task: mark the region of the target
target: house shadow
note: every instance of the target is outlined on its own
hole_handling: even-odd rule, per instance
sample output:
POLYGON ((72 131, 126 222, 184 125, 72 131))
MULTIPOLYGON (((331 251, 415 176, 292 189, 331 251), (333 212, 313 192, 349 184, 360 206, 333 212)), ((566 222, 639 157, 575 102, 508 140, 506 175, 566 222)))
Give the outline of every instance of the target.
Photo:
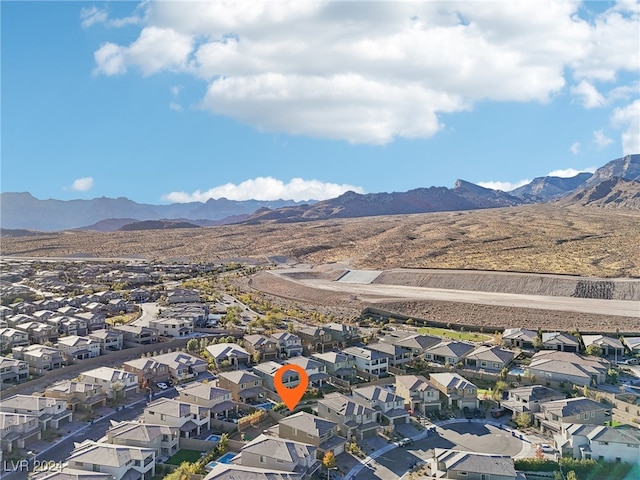
POLYGON ((465 434, 469 434, 479 436, 490 434, 491 432, 485 424, 473 422, 460 422, 447 425, 443 429, 457 433, 461 435, 465 434))

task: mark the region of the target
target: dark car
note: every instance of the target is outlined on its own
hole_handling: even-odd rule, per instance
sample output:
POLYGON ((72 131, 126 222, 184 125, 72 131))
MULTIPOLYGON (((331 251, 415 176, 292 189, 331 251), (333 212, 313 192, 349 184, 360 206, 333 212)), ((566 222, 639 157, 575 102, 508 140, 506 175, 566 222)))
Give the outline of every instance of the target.
POLYGON ((492 409, 491 412, 492 417, 497 418, 499 418, 507 414, 507 410, 504 408, 498 408, 496 409, 492 409))
POLYGON ((463 410, 464 415, 466 419, 471 419, 473 418, 473 414, 470 408, 468 407, 464 407, 463 410))
POLYGON ((476 408, 474 411, 474 417, 477 418, 484 418, 485 416, 483 410, 476 408))

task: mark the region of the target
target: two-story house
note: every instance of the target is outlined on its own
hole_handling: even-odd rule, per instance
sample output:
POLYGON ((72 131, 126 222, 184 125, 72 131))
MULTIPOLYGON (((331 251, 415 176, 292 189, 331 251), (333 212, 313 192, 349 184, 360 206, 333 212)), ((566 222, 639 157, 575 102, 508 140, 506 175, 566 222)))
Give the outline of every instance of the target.
POLYGON ((149 328, 154 329, 160 336, 179 337, 184 337, 190 335, 194 330, 194 324, 193 320, 185 318, 168 318, 160 317, 160 318, 149 320, 149 328))
POLYGON ((354 439, 361 440, 365 437, 375 435, 380 425, 376 421, 377 415, 376 411, 370 407, 364 402, 352 397, 348 397, 337 392, 328 394, 323 398, 318 400, 318 416, 332 421, 338 423, 341 434, 349 440, 354 439))
POLYGON ((367 349, 380 352, 387 356, 389 365, 395 367, 399 367, 410 362, 412 358, 412 353, 410 349, 394 344, 382 342, 378 343, 367 345, 367 349))
POLYGON ((357 375, 354 358, 342 352, 328 352, 324 353, 317 353, 312 355, 311 358, 318 361, 324 365, 328 374, 334 377, 347 382, 351 382, 354 381, 357 375))
POLYGON ((67 402, 67 408, 72 411, 82 410, 89 411, 95 408, 106 406, 107 396, 103 388, 99 385, 71 380, 62 380, 47 387, 44 393, 45 397, 63 400, 67 402))
POLYGON ((72 336, 61 337, 56 345, 57 348, 62 352, 64 357, 69 361, 82 360, 89 358, 94 358, 100 356, 101 348, 100 342, 89 337, 70 335, 72 336))
POLYGON ((334 342, 335 342, 340 346, 348 346, 360 341, 360 336, 358 328, 355 326, 332 322, 322 326, 322 329, 328 332, 331 336, 334 342))
POLYGON ((37 415, 30 415, 11 413, 7 413, 0 411, 0 431, 2 431, 2 435, 0 435, 0 444, 3 452, 11 452, 15 449, 23 449, 29 444, 41 439, 42 432, 37 415))
MULTIPOLYGON (((262 379, 262 386, 274 393, 276 390, 274 381, 276 372, 282 367, 282 365, 272 361, 263 362, 253 367, 253 372, 262 379)), ((300 381, 300 376, 296 371, 289 369, 284 372, 281 380, 283 385, 289 388, 293 388, 299 385, 300 381)))
POLYGON ((430 374, 430 381, 441 393, 440 397, 444 404, 451 408, 456 409, 456 408, 463 409, 466 407, 472 409, 478 408, 479 404, 477 396, 477 387, 458 374, 445 372, 446 373, 434 373, 430 374))
POLYGON ((0 412, 37 416, 41 430, 45 430, 50 427, 57 429, 63 424, 71 422, 73 413, 67 409, 67 405, 66 401, 57 399, 30 395, 15 395, 8 398, 4 398, 0 404, 0 412))
POLYGON ((16 325, 14 328, 27 332, 30 344, 44 344, 48 342, 55 343, 58 341, 59 334, 56 326, 41 322, 35 321, 31 321, 16 325))
POLYGON ((75 448, 71 453, 68 459, 68 468, 93 472, 107 473, 111 475, 112 480, 127 480, 131 479, 150 480, 155 474, 155 461, 156 455, 155 450, 125 445, 115 445, 107 443, 100 443, 89 440, 75 444, 75 448))
POLYGON ((404 398, 392 392, 388 389, 377 386, 369 386, 354 388, 352 392, 354 398, 364 401, 375 410, 380 412, 381 416, 386 418, 390 424, 395 425, 409 423, 409 413, 404 407, 404 398))
POLYGON ((270 469, 300 473, 310 478, 320 467, 321 463, 316 457, 316 448, 312 445, 265 435, 261 434, 242 448, 237 456, 232 459, 232 463, 243 466, 270 469))
POLYGON ((16 347, 12 350, 13 358, 24 361, 29 364, 30 371, 40 375, 47 372, 61 367, 65 362, 62 353, 59 349, 43 345, 35 344, 24 347, 16 347))
POLYGON ((143 412, 142 418, 145 423, 164 425, 178 428, 180 432, 181 437, 188 438, 201 434, 203 430, 210 428, 210 417, 209 412, 206 407, 168 398, 160 398, 146 405, 143 412))
POLYGON ((280 438, 292 440, 312 445, 316 447, 318 451, 318 458, 322 458, 326 452, 331 451, 336 456, 344 452, 346 439, 339 436, 338 423, 306 412, 299 412, 295 414, 281 419, 278 423, 278 435, 280 438))
POLYGON ((305 370, 309 379, 309 387, 321 388, 325 383, 329 376, 326 372, 326 366, 322 363, 314 359, 301 356, 288 358, 285 362, 285 364, 289 364, 296 365, 305 370))
POLYGON ((226 389, 217 387, 212 383, 194 382, 183 385, 177 385, 176 389, 179 394, 179 400, 189 403, 205 407, 209 410, 211 418, 226 417, 229 411, 235 408, 236 404, 233 400, 232 392, 226 389))
POLYGON ((563 455, 579 459, 590 459, 602 462, 623 462, 637 465, 640 461, 640 429, 633 427, 613 427, 598 425, 574 424, 564 424, 559 435, 554 436, 556 449, 563 455))
POLYGON ((152 358, 162 364, 167 365, 171 377, 179 381, 189 380, 195 378, 199 374, 207 371, 208 363, 202 359, 183 352, 171 352, 166 354, 156 355, 152 358))
POLYGON ((367 348, 352 346, 342 350, 343 353, 353 358, 355 362, 356 369, 375 375, 382 376, 386 376, 388 372, 389 359, 387 355, 381 352, 367 348))
POLYGON ((104 330, 106 326, 106 316, 101 312, 82 312, 72 315, 75 317, 86 321, 89 332, 94 332, 100 330, 104 330))
POLYGON ((29 375, 29 364, 23 360, 19 360, 14 358, 0 357, 0 381, 3 387, 9 385, 18 383, 27 380, 29 375))
POLYGON ((2 352, 7 353, 11 351, 13 347, 25 346, 29 345, 28 333, 24 331, 11 328, 0 328, 0 347, 2 352))
POLYGON ((532 385, 530 386, 520 387, 509 390, 507 399, 501 402, 501 406, 510 410, 515 414, 522 413, 529 413, 533 414, 540 411, 540 404, 552 401, 566 399, 566 394, 541 385, 532 385))
POLYGON ((395 377, 395 393, 403 398, 405 405, 413 412, 425 415, 429 412, 441 410, 440 391, 433 385, 422 375, 402 375, 395 377))
POLYGON ((280 347, 276 340, 266 336, 258 334, 252 335, 244 335, 244 348, 252 355, 252 359, 258 352, 260 361, 274 360, 278 358, 280 347))
POLYGON ((596 401, 583 397, 579 397, 540 403, 540 411, 534 415, 534 420, 536 424, 542 432, 550 432, 556 434, 561 432, 562 425, 571 423, 576 424, 602 425, 611 420, 611 407, 596 401))
POLYGON ((159 362, 154 358, 150 357, 143 357, 125 362, 122 365, 123 370, 137 375, 139 384, 143 388, 149 387, 161 382, 165 382, 169 379, 170 375, 168 366, 159 362))
POLYGON ((297 335, 287 332, 279 332, 281 333, 272 334, 271 336, 278 344, 281 358, 289 358, 302 355, 303 351, 301 338, 297 335))
POLYGON ((113 330, 97 329, 88 334, 88 337, 100 343, 100 353, 103 354, 113 351, 117 351, 122 350, 124 339, 123 333, 113 330))
POLYGON ((245 366, 249 366, 250 360, 250 354, 245 349, 234 343, 220 343, 218 344, 210 345, 206 347, 207 352, 211 355, 218 369, 224 365, 225 360, 231 368, 238 369, 241 365, 245 366))
POLYGON ((102 387, 109 398, 125 398, 128 392, 134 393, 138 391, 138 378, 136 374, 121 370, 108 367, 98 367, 98 368, 83 372, 80 377, 83 382, 96 384, 102 387))
POLYGON ((259 398, 264 396, 264 391, 261 377, 253 373, 243 370, 238 370, 227 372, 220 372, 218 379, 218 387, 231 391, 233 400, 247 404, 257 403, 259 398))
POLYGON ((117 422, 111 420, 111 425, 106 434, 106 443, 117 445, 121 445, 152 449, 156 451, 156 458, 169 457, 176 453, 179 448, 180 431, 177 427, 128 421, 117 422))
POLYGON ((495 346, 481 345, 476 348, 465 356, 464 361, 466 366, 469 367, 492 372, 499 372, 510 364, 513 360, 515 355, 512 351, 495 346))
POLYGON ((338 342, 334 340, 330 332, 318 327, 306 327, 298 330, 297 333, 301 340, 304 352, 308 354, 311 353, 323 353, 338 347, 338 342))
POLYGON ((112 330, 122 333, 124 345, 132 344, 133 345, 145 345, 157 342, 157 334, 155 330, 147 327, 136 325, 120 325, 112 327, 112 330))

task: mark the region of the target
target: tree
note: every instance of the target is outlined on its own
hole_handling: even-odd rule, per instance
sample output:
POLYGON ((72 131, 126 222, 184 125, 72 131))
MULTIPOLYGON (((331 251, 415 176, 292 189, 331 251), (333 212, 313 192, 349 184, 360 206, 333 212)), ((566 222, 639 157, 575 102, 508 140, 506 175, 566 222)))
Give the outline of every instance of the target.
POLYGON ((568 472, 566 476, 566 480, 578 480, 577 473, 576 475, 575 471, 572 470, 568 472))
POLYGON ((118 399, 120 394, 124 389, 124 385, 121 381, 116 381, 111 384, 110 388, 113 393, 114 397, 114 399, 118 399))
POLYGON ((290 333, 294 333, 295 331, 294 325, 293 322, 289 322, 287 326, 287 331, 290 333))
POLYGON ((495 400, 500 400, 502 397, 503 392, 507 390, 508 386, 507 382, 501 381, 497 381, 496 384, 492 394, 492 398, 495 400))
POLYGON ((600 357, 603 353, 603 349, 599 346, 595 344, 591 344, 586 348, 585 352, 587 355, 600 357))
POLYGON ((193 338, 187 341, 187 350, 192 353, 198 351, 200 344, 200 343, 197 338, 193 338))
POLYGON ((220 438, 217 448, 220 454, 223 454, 227 452, 228 448, 228 435, 225 433, 223 433, 220 438))
POLYGON ((328 450, 323 457, 322 462, 325 467, 329 470, 335 467, 336 465, 336 461, 334 453, 332 451, 328 450))
POLYGON ((516 416, 515 421, 516 425, 520 428, 528 428, 532 423, 532 417, 530 413, 528 413, 522 412, 524 413, 520 413, 516 416))
POLYGON ((260 363, 261 357, 261 352, 256 350, 256 351, 253 352, 252 357, 252 361, 255 365, 256 364, 260 363))

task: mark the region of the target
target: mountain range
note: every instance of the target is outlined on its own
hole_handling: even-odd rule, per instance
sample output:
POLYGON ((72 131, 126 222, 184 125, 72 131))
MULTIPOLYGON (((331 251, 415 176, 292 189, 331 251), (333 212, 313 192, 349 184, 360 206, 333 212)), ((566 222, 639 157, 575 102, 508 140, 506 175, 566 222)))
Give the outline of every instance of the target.
POLYGON ((199 202, 163 205, 140 204, 123 197, 115 199, 102 197, 90 200, 40 200, 27 193, 1 193, 0 198, 0 222, 3 229, 2 235, 7 235, 6 229, 55 230, 77 229, 107 231, 157 228, 208 226, 234 223, 295 222, 336 218, 346 218, 384 215, 495 208, 553 201, 560 201, 562 205, 575 204, 610 208, 615 207, 640 208, 640 153, 610 161, 592 174, 582 173, 570 178, 552 177, 538 177, 527 184, 510 192, 488 189, 463 180, 457 180, 453 188, 439 187, 419 188, 404 192, 360 194, 350 191, 335 198, 312 203, 306 203, 282 200, 274 201, 235 201, 222 198, 199 202))

